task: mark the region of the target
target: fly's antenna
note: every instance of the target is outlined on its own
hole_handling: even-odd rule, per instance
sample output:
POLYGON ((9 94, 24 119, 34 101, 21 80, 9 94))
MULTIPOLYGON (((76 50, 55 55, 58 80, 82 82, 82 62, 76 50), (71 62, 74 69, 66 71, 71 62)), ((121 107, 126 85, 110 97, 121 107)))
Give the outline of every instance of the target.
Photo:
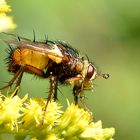
POLYGON ((111 76, 107 73, 97 73, 96 76, 100 76, 104 78, 105 79, 107 79, 111 76))

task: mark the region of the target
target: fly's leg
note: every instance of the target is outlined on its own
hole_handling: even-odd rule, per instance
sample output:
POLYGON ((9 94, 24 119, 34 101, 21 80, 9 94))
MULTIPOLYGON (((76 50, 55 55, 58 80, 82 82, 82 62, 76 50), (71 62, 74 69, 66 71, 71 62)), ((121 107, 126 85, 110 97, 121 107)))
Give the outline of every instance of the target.
POLYGON ((79 86, 75 85, 74 84, 73 93, 75 105, 78 105, 78 98, 81 88, 79 86))
POLYGON ((48 104, 51 99, 53 91, 53 85, 54 75, 53 77, 52 72, 50 72, 50 87, 48 96, 46 104, 45 103, 44 113, 42 117, 42 126, 44 123, 44 121, 47 108, 48 104))
POLYGON ((78 103, 78 94, 77 93, 76 86, 74 86, 73 91, 74 101, 76 106, 78 103))
POLYGON ((16 72, 14 76, 9 82, 9 83, 1 88, 0 89, 1 90, 2 90, 9 87, 11 88, 11 87, 20 74, 23 72, 24 68, 25 67, 20 67, 20 69, 16 72))
POLYGON ((15 91, 13 95, 12 96, 13 98, 16 94, 17 95, 19 88, 23 75, 24 71, 22 71, 19 76, 17 81, 16 86, 14 91, 15 91))
POLYGON ((86 105, 85 100, 85 96, 83 90, 83 83, 79 83, 81 84, 75 84, 73 89, 74 101, 76 106, 78 103, 78 96, 80 99, 81 103, 83 107, 86 111, 90 112, 90 111, 86 105))
POLYGON ((52 75, 52 71, 50 74, 50 86, 49 93, 45 107, 44 111, 45 110, 46 111, 48 104, 52 96, 53 90, 53 81, 54 77, 52 75))
POLYGON ((78 105, 78 95, 74 94, 74 99, 75 105, 78 105))
POLYGON ((90 118, 92 122, 93 119, 93 115, 89 109, 86 105, 85 100, 85 96, 83 91, 82 91, 78 94, 80 94, 79 97, 80 95, 80 100, 82 104, 84 109, 90 113, 90 118))
POLYGON ((54 97, 53 95, 54 101, 57 101, 58 100, 57 95, 57 89, 58 83, 57 78, 58 77, 54 76, 54 82, 53 80, 54 90, 54 97))
POLYGON ((83 107, 86 111, 90 112, 90 111, 86 105, 85 100, 85 96, 83 91, 81 91, 79 96, 80 98, 81 104, 82 102, 83 107))

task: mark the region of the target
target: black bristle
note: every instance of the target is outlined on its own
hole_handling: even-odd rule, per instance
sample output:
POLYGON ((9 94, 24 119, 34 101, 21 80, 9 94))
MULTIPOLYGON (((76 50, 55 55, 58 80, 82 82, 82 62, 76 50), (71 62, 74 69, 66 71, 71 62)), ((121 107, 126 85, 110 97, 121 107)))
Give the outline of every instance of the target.
POLYGON ((79 57, 79 53, 77 49, 73 48, 70 44, 64 41, 58 40, 59 41, 55 41, 56 45, 61 45, 65 48, 66 48, 67 53, 71 55, 72 54, 75 58, 79 57))
POLYGON ((36 40, 35 31, 33 29, 33 42, 37 41, 36 40))
POLYGON ((52 46, 50 45, 54 45, 56 43, 54 41, 48 40, 47 40, 46 44, 52 46))
POLYGON ((87 58, 88 62, 90 62, 89 58, 87 54, 85 54, 86 58, 87 58))
POLYGON ((48 40, 48 35, 45 35, 45 44, 47 44, 48 40))
POLYGON ((18 41, 21 41, 20 37, 17 35, 18 41))
POLYGON ((11 56, 14 50, 14 48, 9 44, 8 43, 8 48, 5 50, 8 55, 4 60, 5 60, 6 64, 10 64, 12 60, 11 56))

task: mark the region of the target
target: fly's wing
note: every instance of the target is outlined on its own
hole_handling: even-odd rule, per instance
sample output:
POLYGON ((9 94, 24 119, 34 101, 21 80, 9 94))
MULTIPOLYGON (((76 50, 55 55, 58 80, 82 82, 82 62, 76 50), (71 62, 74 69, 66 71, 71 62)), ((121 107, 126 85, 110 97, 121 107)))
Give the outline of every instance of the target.
POLYGON ((21 40, 27 41, 31 41, 31 40, 17 35, 15 34, 3 32, 1 33, 9 36, 12 36, 16 38, 20 41, 21 40))
POLYGON ((28 48, 28 49, 36 51, 45 53, 48 57, 50 59, 54 62, 58 64, 62 62, 64 57, 64 56, 58 46, 54 43, 55 44, 51 43, 47 44, 48 43, 34 42, 26 40, 22 41, 10 40, 3 40, 3 42, 4 42, 11 45, 12 44, 19 48, 28 48))

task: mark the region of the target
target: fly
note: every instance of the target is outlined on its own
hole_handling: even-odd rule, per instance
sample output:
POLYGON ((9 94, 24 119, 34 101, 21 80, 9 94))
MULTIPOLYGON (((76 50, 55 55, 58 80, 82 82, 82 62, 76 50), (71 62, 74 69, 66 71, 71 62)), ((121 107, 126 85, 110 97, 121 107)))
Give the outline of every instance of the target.
MULTIPOLYGON (((12 79, 11 79, 7 85, 3 86, 0 90, 2 90, 13 85, 14 82, 16 82, 16 88, 19 87, 24 73, 28 73, 47 79, 48 77, 50 81, 50 85, 49 92, 46 105, 46 109, 48 104, 51 99, 57 100, 57 92, 58 82, 62 84, 73 84, 73 91, 74 101, 77 106, 79 97, 84 106, 84 90, 87 89, 92 89, 93 87, 93 81, 99 76, 101 76, 106 79, 109 77, 109 74, 105 74, 99 73, 94 65, 88 58, 86 59, 80 56, 79 52, 68 44, 63 41, 51 41, 47 39, 46 41, 42 42, 34 41, 36 40, 32 41, 28 39, 20 37, 18 37, 18 40, 13 40, 3 41, 9 45, 9 55, 7 59, 8 61, 8 71, 15 74, 14 75, 12 79)), ((18 89, 14 94, 13 97, 17 94, 18 89)), ((10 35, 15 36, 17 35, 10 34, 10 35)))

